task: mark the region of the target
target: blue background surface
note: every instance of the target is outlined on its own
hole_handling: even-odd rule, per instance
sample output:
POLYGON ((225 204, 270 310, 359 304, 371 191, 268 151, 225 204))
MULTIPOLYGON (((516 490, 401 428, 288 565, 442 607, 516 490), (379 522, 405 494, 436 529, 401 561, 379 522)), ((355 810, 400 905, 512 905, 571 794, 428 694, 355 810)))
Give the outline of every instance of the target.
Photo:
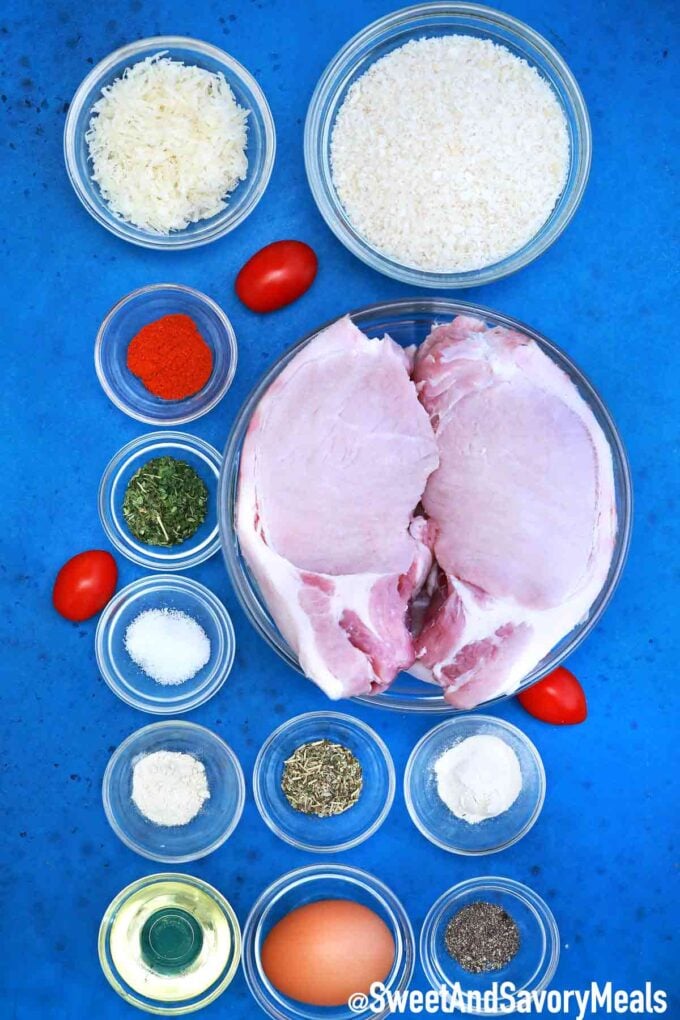
MULTIPOLYGON (((59 619, 49 604, 53 577, 64 560, 81 549, 106 545, 95 510, 101 470, 120 446, 145 430, 108 403, 93 374, 92 345, 101 318, 121 295, 149 282, 172 281, 199 287, 223 305, 237 330, 241 356, 236 382, 218 410, 188 428, 221 447, 242 399, 271 360, 308 329, 355 306, 416 292, 365 268, 337 243, 316 212, 306 184, 302 158, 303 120, 316 79, 338 47, 367 23, 397 6, 388 0, 207 2, 166 1, 162 6, 131 0, 8 3, 2 19, 2 152, 6 176, 0 195, 2 272, 6 293, 0 354, 2 366, 2 583, 1 898, 0 1014, 18 1018, 121 1018, 135 1015, 107 986, 97 963, 96 936, 101 913, 124 884, 159 869, 126 849, 108 828, 100 802, 100 781, 110 753, 127 734, 152 720, 117 701, 98 676, 93 654, 94 620, 78 627, 59 619), (67 103, 91 65, 127 41, 164 32, 193 35, 226 48, 255 74, 269 98, 278 130, 278 156, 269 189, 254 214, 235 233, 211 246, 188 253, 149 253, 112 238, 86 214, 71 189, 62 165, 62 130, 67 103), (320 272, 313 289, 293 307, 265 319, 249 314, 233 297, 233 278, 246 257, 266 242, 291 235, 307 240, 319 252, 320 272)), ((446 855, 418 836, 406 813, 400 792, 380 835, 340 858, 379 875, 401 896, 417 931, 431 902, 447 887, 474 874, 499 873, 528 883, 549 901, 560 926, 563 951, 555 986, 582 988, 595 978, 632 989, 648 980, 672 990, 678 896, 673 844, 677 798, 677 679, 672 640, 677 636, 677 333, 670 311, 677 278, 673 247, 673 103, 677 111, 677 5, 671 0, 516 0, 503 8, 531 24, 559 48, 582 85, 594 125, 594 163, 586 196, 571 226, 548 253, 517 276, 461 295, 527 321, 567 350, 602 392, 620 428, 632 462, 637 505, 633 546, 624 579, 602 623, 569 663, 588 689, 590 719, 579 728, 551 728, 528 717, 511 701, 497 712, 526 729, 545 759, 549 788, 543 815, 526 839, 500 856, 479 861, 446 855)), ((320 692, 284 667, 253 631, 236 604, 220 557, 190 573, 214 589, 232 612, 238 639, 237 665, 221 695, 189 716, 227 738, 249 774, 259 745, 288 716, 328 705, 320 692)), ((186 869, 220 887, 242 920, 264 886, 285 871, 313 861, 269 833, 250 798, 236 833, 215 855, 186 869)), ((400 775, 411 748, 434 720, 353 708, 389 742, 400 775)), ((240 973, 224 997, 203 1015, 251 1018, 257 1011, 240 973)), ((121 584, 142 573, 120 558, 121 584)), ((426 987, 418 971, 413 987, 426 987)))

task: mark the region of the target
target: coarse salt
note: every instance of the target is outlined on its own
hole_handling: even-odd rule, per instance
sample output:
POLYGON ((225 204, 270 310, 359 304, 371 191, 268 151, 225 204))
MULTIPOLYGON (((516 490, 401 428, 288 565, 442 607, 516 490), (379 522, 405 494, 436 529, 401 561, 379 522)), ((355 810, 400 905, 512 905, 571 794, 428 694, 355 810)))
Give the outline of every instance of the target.
POLYGON ((146 610, 138 615, 128 626, 125 635, 125 647, 132 660, 152 679, 163 685, 178 685, 194 677, 209 662, 211 651, 210 640, 200 624, 186 613, 173 609, 164 608, 146 610))
POLYGON ((349 89, 335 120, 331 141, 332 178, 339 198, 354 228, 374 247, 400 263, 432 272, 468 272, 493 264, 521 249, 545 225, 565 186, 569 163, 569 136, 564 111, 553 89, 537 70, 503 46, 470 36, 452 35, 411 41, 376 61, 349 89))

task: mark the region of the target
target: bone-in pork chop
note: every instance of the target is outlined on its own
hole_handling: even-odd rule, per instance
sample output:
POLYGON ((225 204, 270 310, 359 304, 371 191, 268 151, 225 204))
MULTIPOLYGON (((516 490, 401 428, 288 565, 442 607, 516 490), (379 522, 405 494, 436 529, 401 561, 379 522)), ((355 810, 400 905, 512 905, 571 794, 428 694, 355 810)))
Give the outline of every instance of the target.
POLYGON ((503 328, 488 329, 480 320, 459 316, 452 324, 436 327, 417 351, 413 377, 435 431, 440 462, 428 481, 421 501, 434 532, 435 563, 428 580, 430 600, 416 645, 416 674, 442 685, 451 704, 466 709, 497 695, 510 692, 586 614, 603 586, 610 564, 616 529, 612 456, 601 427, 568 377, 530 338, 503 328))
POLYGON ((298 657, 303 671, 333 698, 373 692, 390 684, 397 672, 413 663, 416 654, 408 625, 408 603, 429 572, 433 560, 425 538, 427 527, 414 512, 438 458, 432 427, 411 380, 412 357, 389 338, 370 340, 345 317, 318 335, 293 358, 264 395, 252 417, 241 456, 236 525, 241 548, 277 626, 298 657))

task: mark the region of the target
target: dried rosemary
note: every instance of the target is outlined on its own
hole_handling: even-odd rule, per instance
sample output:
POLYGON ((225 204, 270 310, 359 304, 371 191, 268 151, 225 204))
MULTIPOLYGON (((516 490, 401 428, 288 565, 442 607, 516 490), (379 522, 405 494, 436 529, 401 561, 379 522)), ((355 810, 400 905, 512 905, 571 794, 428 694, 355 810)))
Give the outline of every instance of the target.
POLYGON ((352 807, 358 801, 363 785, 362 769, 358 760, 350 750, 341 744, 322 739, 301 745, 285 762, 281 784, 283 792, 293 808, 303 813, 324 817, 340 814, 352 807))
POLYGON ((127 486, 123 504, 123 514, 128 527, 135 537, 146 544, 166 547, 178 545, 194 535, 206 518, 208 494, 207 486, 191 465, 184 461, 168 456, 150 459, 134 473, 127 486))

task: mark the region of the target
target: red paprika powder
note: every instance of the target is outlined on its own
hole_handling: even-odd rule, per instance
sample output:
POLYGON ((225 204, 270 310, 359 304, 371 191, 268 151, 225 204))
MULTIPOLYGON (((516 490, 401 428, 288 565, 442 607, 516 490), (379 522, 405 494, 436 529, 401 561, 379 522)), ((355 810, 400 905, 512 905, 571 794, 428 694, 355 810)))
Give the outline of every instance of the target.
POLYGON ((144 326, 132 339, 127 349, 127 367, 153 395, 166 400, 182 400, 198 392, 209 380, 213 366, 213 355, 210 346, 205 342, 192 318, 185 314, 168 314, 144 326))

